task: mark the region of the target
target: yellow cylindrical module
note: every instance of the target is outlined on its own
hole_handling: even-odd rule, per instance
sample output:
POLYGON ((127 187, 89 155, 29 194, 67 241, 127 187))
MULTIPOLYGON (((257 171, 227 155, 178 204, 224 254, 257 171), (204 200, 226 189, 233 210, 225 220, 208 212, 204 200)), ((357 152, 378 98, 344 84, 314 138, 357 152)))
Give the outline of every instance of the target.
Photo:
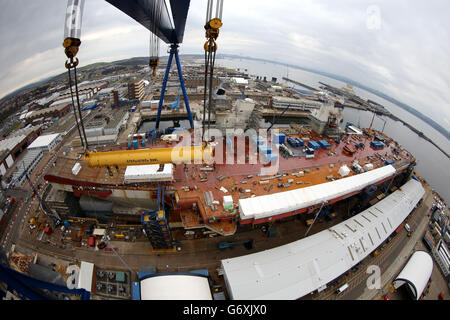
POLYGON ((161 148, 117 151, 101 152, 87 152, 84 156, 84 162, 90 167, 123 166, 158 164, 175 163, 175 164, 184 163, 195 163, 199 164, 204 163, 210 163, 213 156, 212 146, 189 146, 187 147, 161 148))

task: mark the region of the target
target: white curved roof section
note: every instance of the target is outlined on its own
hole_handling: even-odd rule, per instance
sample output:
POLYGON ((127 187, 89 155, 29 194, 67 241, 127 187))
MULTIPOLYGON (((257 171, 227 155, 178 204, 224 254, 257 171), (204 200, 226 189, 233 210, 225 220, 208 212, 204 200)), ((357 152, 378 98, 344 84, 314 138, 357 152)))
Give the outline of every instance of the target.
POLYGON ((155 276, 147 278, 141 281, 140 285, 141 287, 141 300, 212 300, 212 297, 208 281, 208 278, 194 275, 164 275, 160 276, 155 276))
POLYGON ((279 247, 248 255, 221 261, 225 279, 230 297, 237 300, 250 299, 260 300, 277 299, 297 299, 304 296, 335 279, 357 264, 379 246, 405 219, 424 195, 424 190, 419 181, 411 180, 398 190, 365 211, 331 228, 308 237, 279 247))
POLYGON ((391 164, 377 169, 345 178, 304 188, 249 198, 239 200, 240 220, 253 219, 261 219, 301 209, 320 204, 324 201, 328 201, 362 189, 372 184, 380 181, 395 174, 396 170, 391 164))
POLYGON ((397 289, 406 283, 408 285, 416 300, 420 298, 431 276, 433 268, 433 259, 427 252, 423 251, 416 251, 410 258, 407 263, 403 269, 393 282, 395 289, 397 289))

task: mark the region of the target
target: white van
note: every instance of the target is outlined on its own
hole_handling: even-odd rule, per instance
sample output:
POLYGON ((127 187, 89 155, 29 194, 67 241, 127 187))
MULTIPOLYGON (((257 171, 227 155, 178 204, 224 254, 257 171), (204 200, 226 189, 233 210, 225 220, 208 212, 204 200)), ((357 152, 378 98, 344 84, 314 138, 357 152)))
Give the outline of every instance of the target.
POLYGON ((349 286, 348 283, 345 283, 345 284, 338 289, 337 288, 336 294, 340 294, 346 290, 349 286))
POLYGON ((404 224, 406 225, 404 226, 407 232, 410 233, 411 231, 411 229, 409 225, 408 224, 404 224))

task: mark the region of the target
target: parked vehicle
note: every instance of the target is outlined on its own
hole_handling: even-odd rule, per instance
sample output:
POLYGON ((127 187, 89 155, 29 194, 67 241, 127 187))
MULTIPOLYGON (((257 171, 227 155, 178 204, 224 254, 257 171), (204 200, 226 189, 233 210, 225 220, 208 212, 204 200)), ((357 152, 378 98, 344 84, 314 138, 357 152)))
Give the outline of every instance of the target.
POLYGON ((348 283, 345 283, 344 285, 337 289, 336 294, 341 294, 343 292, 347 289, 348 289, 349 286, 348 283))

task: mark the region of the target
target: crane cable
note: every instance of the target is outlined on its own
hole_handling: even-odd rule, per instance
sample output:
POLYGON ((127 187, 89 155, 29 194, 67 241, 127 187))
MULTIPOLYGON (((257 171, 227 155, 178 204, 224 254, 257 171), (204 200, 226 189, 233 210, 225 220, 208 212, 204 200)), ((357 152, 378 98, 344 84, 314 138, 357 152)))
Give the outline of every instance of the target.
POLYGON ((78 85, 77 72, 76 66, 80 63, 77 57, 75 62, 73 61, 73 57, 69 57, 70 61, 66 61, 65 65, 68 70, 69 84, 72 102, 73 109, 81 142, 84 150, 89 150, 88 143, 85 131, 80 105, 78 85), (74 69, 74 73, 75 93, 77 104, 76 108, 75 106, 74 99, 74 95, 72 85, 71 73, 71 69, 74 69), (77 116, 77 110, 78 112, 78 119, 77 116), (81 130, 79 129, 81 125, 81 130), (84 138, 84 143, 83 141, 84 138))
POLYGON ((74 112, 74 115, 80 139, 83 149, 85 149, 85 147, 84 140, 80 137, 82 137, 79 125, 79 123, 77 115, 75 108, 75 104, 73 94, 72 86, 71 73, 69 68, 68 67, 68 72, 69 86, 71 93, 72 104, 72 108, 74 112))
POLYGON ((81 143, 85 152, 88 151, 88 145, 81 112, 78 87, 78 83, 76 67, 79 63, 78 58, 75 58, 79 50, 81 43, 80 39, 82 18, 84 6, 84 0, 68 0, 65 25, 63 46, 65 49, 65 53, 68 59, 65 64, 66 69, 68 69, 69 86, 71 95, 73 109, 81 143), (74 95, 72 87, 71 69, 74 69, 77 106, 75 108, 74 95), (77 117, 77 107, 78 111, 79 119, 77 117))
POLYGON ((204 140, 205 131, 206 109, 207 100, 206 98, 208 92, 208 132, 210 129, 211 109, 213 82, 216 53, 218 47, 216 41, 219 35, 219 29, 223 26, 222 22, 223 0, 218 0, 216 3, 216 17, 212 19, 212 15, 214 0, 208 0, 205 29, 206 33, 205 35, 207 40, 204 45, 205 55, 205 71, 204 94, 203 119, 202 128, 202 140, 204 140), (207 86, 209 81, 209 87, 207 86))
POLYGON ((160 60, 159 59, 160 43, 160 39, 156 34, 157 30, 157 26, 158 26, 161 19, 162 4, 162 0, 157 0, 152 3, 152 24, 150 32, 150 40, 149 51, 150 51, 149 55, 150 57, 149 62, 149 66, 152 71, 152 77, 156 77, 156 70, 159 65, 160 60))

